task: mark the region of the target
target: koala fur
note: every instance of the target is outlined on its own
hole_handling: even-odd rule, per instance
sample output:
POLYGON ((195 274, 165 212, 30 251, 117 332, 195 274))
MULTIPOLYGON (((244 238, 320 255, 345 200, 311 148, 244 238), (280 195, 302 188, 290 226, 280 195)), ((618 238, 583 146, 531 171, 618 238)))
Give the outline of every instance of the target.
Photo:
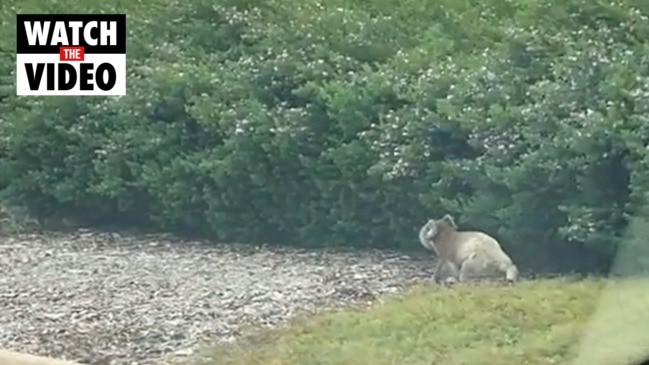
POLYGON ((422 245, 427 249, 435 253, 439 259, 434 275, 437 282, 441 268, 449 268, 453 274, 452 282, 458 280, 463 283, 469 279, 477 279, 504 274, 506 282, 515 282, 518 277, 518 270, 510 258, 503 250, 497 240, 483 232, 473 231, 458 231, 453 217, 447 214, 439 220, 430 219, 420 230, 419 238, 422 245))
POLYGON ((59 360, 47 357, 36 356, 17 352, 4 349, 0 349, 0 364, 5 365, 82 365, 75 362, 68 361, 64 360, 59 360))

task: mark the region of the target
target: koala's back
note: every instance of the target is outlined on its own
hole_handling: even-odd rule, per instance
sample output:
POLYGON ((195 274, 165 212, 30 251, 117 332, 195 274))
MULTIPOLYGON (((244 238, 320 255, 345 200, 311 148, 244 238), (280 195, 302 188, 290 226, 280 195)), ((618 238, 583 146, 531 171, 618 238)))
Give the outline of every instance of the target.
POLYGON ((473 254, 478 254, 487 258, 495 260, 499 262, 508 262, 512 260, 505 254, 497 240, 485 233, 474 231, 467 231, 465 232, 457 232, 456 235, 457 258, 460 259, 466 258, 473 254))

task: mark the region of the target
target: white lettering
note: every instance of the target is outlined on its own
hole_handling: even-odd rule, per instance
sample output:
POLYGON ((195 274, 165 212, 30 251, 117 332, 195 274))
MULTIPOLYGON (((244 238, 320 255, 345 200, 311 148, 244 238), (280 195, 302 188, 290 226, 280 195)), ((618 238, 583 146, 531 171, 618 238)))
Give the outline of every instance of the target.
POLYGON ((96 39, 92 38, 91 33, 92 29, 97 27, 97 21, 91 21, 86 24, 84 28, 84 38, 86 43, 91 46, 96 46, 98 42, 97 41, 96 39))
POLYGON ((45 45, 47 42, 47 34, 49 33, 50 23, 49 21, 45 21, 44 23, 38 22, 33 23, 29 21, 23 21, 26 34, 28 39, 28 43, 33 46, 38 45, 45 45))
POLYGON ((67 23, 72 30, 72 40, 71 44, 75 45, 79 45, 79 38, 80 30, 83 26, 83 22, 79 21, 71 21, 67 23))
POLYGON ((100 22, 101 45, 109 45, 113 46, 117 44, 117 22, 113 21, 108 22, 100 22))
POLYGON ((55 22, 51 41, 50 42, 51 45, 69 45, 67 34, 65 27, 65 23, 61 22, 55 22))

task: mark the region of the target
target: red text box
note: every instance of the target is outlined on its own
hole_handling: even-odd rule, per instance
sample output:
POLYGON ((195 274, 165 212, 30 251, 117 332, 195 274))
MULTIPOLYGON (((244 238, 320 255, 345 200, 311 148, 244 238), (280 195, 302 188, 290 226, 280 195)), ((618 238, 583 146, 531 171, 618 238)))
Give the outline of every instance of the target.
POLYGON ((80 46, 61 46, 60 49, 60 61, 84 61, 84 47, 80 46))

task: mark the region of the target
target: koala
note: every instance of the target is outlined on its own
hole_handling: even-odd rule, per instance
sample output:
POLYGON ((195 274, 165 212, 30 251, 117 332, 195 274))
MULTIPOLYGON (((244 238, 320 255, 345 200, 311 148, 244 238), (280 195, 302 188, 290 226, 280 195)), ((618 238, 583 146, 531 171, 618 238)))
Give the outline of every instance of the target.
POLYGON ((434 273, 435 281, 439 282, 438 277, 441 270, 446 267, 452 271, 453 277, 446 283, 453 283, 458 280, 463 283, 469 279, 479 279, 503 274, 507 282, 515 282, 518 278, 518 269, 511 259, 503 250, 497 240, 483 232, 473 231, 459 231, 451 215, 447 214, 438 220, 431 219, 420 229, 419 240, 423 246, 437 255, 439 259, 434 273))
POLYGON ((30 355, 8 350, 4 349, 0 349, 0 364, 5 365, 82 365, 75 362, 70 361, 53 359, 53 358, 30 355))

